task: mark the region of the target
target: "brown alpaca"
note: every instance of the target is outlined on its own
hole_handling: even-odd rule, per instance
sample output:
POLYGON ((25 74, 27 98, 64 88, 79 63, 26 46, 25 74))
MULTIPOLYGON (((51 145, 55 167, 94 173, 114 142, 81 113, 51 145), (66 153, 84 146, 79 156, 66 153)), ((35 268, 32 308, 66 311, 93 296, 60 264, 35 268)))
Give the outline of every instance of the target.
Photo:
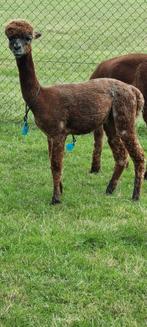
POLYGON ((36 124, 47 136, 48 141, 49 155, 51 162, 51 167, 53 178, 54 187, 52 199, 52 204, 59 203, 62 190, 61 176, 62 172, 62 164, 64 152, 64 146, 67 135, 79 135, 89 133, 98 129, 99 126, 104 125, 108 138, 116 162, 113 175, 108 185, 106 192, 110 194, 116 187, 119 178, 123 170, 127 163, 127 152, 129 153, 134 163, 135 169, 135 174, 134 189, 132 198, 135 200, 139 199, 140 192, 144 170, 144 153, 137 139, 135 131, 135 117, 140 110, 144 103, 143 97, 139 90, 134 87, 113 79, 99 79, 77 84, 67 84, 44 87, 40 86, 35 73, 31 50, 31 40, 40 36, 38 33, 34 33, 31 25, 25 21, 21 20, 16 20, 10 22, 6 27, 5 32, 9 40, 9 46, 15 57, 18 67, 22 94, 25 101, 33 112, 36 124))
MULTIPOLYGON (((147 124, 147 54, 139 54, 129 54, 113 58, 105 61, 99 64, 89 79, 104 78, 113 78, 135 86, 141 91, 144 97, 145 103, 144 102, 143 118, 146 124, 147 124)), ((94 132, 94 147, 92 164, 91 168, 91 172, 98 172, 100 168, 100 163, 102 147, 103 143, 102 144, 103 136, 103 128, 102 125, 99 129, 94 132)), ((147 179, 147 169, 143 178, 147 179)))

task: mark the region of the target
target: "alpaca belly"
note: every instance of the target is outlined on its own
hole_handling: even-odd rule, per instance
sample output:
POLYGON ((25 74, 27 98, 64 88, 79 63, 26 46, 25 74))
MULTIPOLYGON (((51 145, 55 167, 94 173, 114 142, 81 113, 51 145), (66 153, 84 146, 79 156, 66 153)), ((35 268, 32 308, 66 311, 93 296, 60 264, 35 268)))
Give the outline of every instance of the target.
POLYGON ((79 135, 82 134, 86 134, 91 132, 98 128, 102 123, 100 121, 96 120, 88 121, 88 123, 84 121, 80 122, 82 121, 72 121, 67 127, 68 131, 70 131, 70 133, 79 135))
POLYGON ((102 111, 92 115, 89 114, 88 116, 86 115, 81 118, 81 116, 78 120, 78 117, 73 117, 67 125, 68 131, 69 129, 71 133, 79 135, 82 134, 86 134, 91 132, 95 130, 105 122, 109 114, 110 110, 110 108, 109 108, 104 112, 102 111))

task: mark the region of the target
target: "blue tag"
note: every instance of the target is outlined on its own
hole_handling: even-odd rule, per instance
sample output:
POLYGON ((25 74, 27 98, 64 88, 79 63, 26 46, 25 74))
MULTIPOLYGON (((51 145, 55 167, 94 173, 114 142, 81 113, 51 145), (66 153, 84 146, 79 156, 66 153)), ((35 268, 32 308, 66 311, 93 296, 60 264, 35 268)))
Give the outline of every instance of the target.
POLYGON ((69 152, 71 152, 73 149, 75 145, 74 143, 68 143, 66 146, 66 150, 69 152))
POLYGON ((27 134, 29 130, 29 126, 27 121, 25 121, 22 129, 22 135, 25 135, 23 136, 27 135, 27 134))

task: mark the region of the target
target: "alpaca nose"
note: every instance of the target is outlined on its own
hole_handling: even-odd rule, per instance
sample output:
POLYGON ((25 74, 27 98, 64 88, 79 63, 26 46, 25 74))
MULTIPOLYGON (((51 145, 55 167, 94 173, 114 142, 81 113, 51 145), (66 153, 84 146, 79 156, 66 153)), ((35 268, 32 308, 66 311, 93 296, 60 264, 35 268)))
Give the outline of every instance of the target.
POLYGON ((15 40, 14 45, 14 49, 16 50, 20 50, 21 48, 21 44, 19 40, 15 40))

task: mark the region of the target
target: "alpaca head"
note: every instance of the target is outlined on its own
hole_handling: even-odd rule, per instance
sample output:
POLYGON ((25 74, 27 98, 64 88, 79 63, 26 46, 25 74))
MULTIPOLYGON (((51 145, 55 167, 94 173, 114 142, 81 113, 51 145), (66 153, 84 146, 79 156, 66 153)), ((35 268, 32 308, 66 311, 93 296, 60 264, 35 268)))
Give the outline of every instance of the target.
POLYGON ((28 54, 31 50, 31 43, 33 39, 36 39, 41 36, 41 33, 34 32, 32 27, 29 23, 24 20, 12 20, 5 28, 5 33, 9 40, 9 47, 10 49, 13 53, 16 58, 20 58, 23 56, 28 54))

